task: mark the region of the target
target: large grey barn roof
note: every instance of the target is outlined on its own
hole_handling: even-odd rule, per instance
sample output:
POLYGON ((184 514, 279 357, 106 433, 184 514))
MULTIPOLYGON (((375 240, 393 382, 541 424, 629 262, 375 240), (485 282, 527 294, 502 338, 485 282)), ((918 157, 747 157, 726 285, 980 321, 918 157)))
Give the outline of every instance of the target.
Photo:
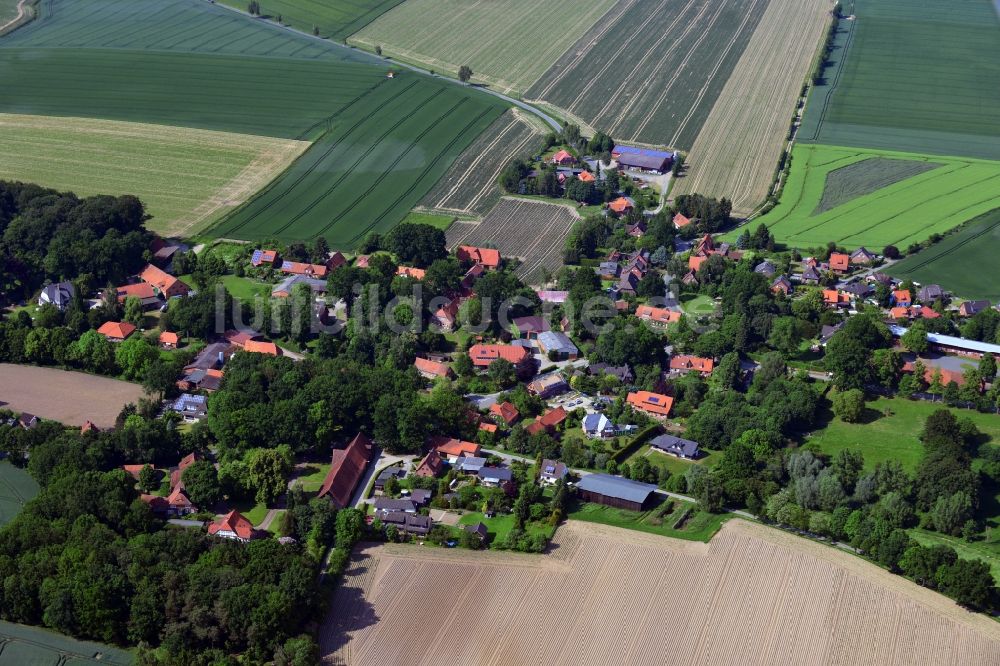
POLYGON ((611 497, 641 503, 645 502, 648 497, 657 487, 653 485, 606 474, 591 474, 583 477, 578 484, 579 489, 611 497))
POLYGON ((671 158, 665 157, 630 154, 620 155, 617 161, 620 164, 627 167, 633 167, 660 170, 665 170, 671 158))

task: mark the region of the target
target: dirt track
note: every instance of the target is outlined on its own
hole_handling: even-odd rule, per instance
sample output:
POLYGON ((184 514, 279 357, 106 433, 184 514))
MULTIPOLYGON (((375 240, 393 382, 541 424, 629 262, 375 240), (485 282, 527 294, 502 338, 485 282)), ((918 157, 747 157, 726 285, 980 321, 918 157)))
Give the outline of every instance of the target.
POLYGON ((546 556, 450 551, 412 546, 371 546, 358 555, 337 595, 320 637, 326 663, 381 666, 395 664, 790 664, 1000 664, 1000 625, 983 616, 969 613, 947 599, 845 553, 739 519, 729 521, 710 544, 685 542, 575 521, 559 529, 552 554, 546 556))
POLYGON ((5 364, 0 364, 0 407, 18 412, 28 412, 40 417, 78 426, 89 420, 99 427, 104 428, 113 426, 117 416, 126 403, 135 402, 144 395, 142 388, 138 385, 109 378, 51 368, 5 364))

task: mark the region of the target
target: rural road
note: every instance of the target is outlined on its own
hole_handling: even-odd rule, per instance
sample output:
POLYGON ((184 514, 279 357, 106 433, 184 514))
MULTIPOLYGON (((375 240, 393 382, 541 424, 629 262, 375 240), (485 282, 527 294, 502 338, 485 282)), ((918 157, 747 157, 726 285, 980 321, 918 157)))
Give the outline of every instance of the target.
POLYGON ((253 16, 243 10, 206 0, 212 4, 255 20, 260 20, 293 33, 323 42, 337 49, 345 51, 355 55, 361 54, 364 59, 384 65, 407 69, 434 78, 448 81, 456 85, 478 90, 503 100, 538 117, 556 131, 561 131, 563 125, 550 115, 527 103, 490 89, 479 85, 464 83, 453 78, 435 73, 420 67, 386 57, 370 53, 362 49, 347 46, 322 37, 312 35, 289 26, 253 16))
POLYGON ((18 23, 25 15, 28 11, 27 6, 27 0, 20 0, 17 5, 17 15, 12 19, 0 26, 0 35, 2 35, 7 28, 18 23))

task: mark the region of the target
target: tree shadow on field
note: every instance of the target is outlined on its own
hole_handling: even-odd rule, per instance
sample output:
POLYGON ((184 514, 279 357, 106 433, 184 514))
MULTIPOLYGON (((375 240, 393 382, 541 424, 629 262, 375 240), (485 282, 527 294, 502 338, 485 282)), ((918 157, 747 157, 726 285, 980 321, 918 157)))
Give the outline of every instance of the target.
POLYGON ((355 633, 378 622, 379 618, 365 596, 365 590, 351 583, 374 573, 373 568, 377 566, 377 560, 370 559, 355 550, 347 568, 335 583, 336 587, 330 597, 329 607, 319 632, 319 644, 326 663, 343 663, 341 649, 349 643, 355 633))

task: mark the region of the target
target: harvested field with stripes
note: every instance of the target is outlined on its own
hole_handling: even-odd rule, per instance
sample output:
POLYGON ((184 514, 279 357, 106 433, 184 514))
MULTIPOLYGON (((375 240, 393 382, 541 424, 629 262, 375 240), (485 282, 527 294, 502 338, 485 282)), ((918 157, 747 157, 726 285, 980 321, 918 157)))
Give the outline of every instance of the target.
MULTIPOLYGON (((581 120, 582 124, 608 132, 617 140, 689 149, 737 64, 770 0, 621 0, 583 36, 524 94, 527 99, 541 101, 556 107, 562 115, 581 120)), ((783 48, 785 40, 779 40, 774 48, 783 48)))
POLYGON ((674 194, 696 193, 732 199, 735 214, 748 215, 767 195, 775 169, 788 138, 790 119, 802 87, 830 21, 832 4, 826 0, 771 0, 736 67, 711 110, 691 148, 687 176, 678 181, 674 194))
POLYGON ((549 66, 565 52, 615 4, 615 0, 547 0, 541 3, 536 0, 407 0, 382 16, 348 40, 371 50, 380 45, 384 54, 455 76, 462 65, 469 65, 474 72, 473 80, 483 82, 503 93, 521 93, 541 77, 549 66))
POLYGON ((334 599, 319 638, 325 663, 355 666, 390 666, 396 664, 763 664, 996 664, 1000 658, 1000 626, 985 616, 969 613, 946 598, 841 551, 756 524, 731 519, 709 544, 680 541, 604 526, 571 522, 559 528, 551 554, 540 556, 448 550, 404 545, 370 546, 357 555, 334 599), (484 640, 459 640, 468 635, 484 640))
POLYGON ((195 233, 237 206, 287 168, 309 146, 309 142, 171 126, 105 120, 7 114, 0 114, 0 178, 34 183, 83 196, 128 193, 138 196, 152 217, 145 226, 167 237, 195 233))
POLYGON ((438 210, 449 213, 485 216, 499 201, 502 194, 497 181, 501 170, 517 157, 528 157, 538 149, 544 132, 533 119, 513 108, 499 118, 471 144, 454 163, 447 173, 419 204, 421 208, 438 210))
POLYGON ((447 236, 448 247, 453 248, 458 245, 473 245, 498 249, 505 258, 519 258, 524 262, 517 270, 518 276, 532 284, 544 282, 541 278, 543 273, 554 274, 562 264, 563 252, 566 238, 573 226, 580 218, 574 209, 567 205, 504 197, 481 222, 457 222, 448 229, 447 236))

